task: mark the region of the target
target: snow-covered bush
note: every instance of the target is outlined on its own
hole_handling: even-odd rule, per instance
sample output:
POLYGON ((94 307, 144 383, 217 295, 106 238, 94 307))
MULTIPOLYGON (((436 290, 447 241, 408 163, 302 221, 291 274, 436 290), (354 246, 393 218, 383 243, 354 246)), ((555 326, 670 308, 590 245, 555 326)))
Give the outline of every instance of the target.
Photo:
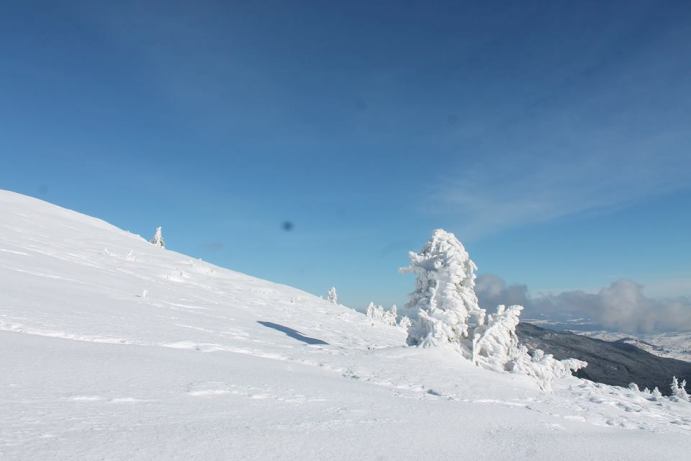
POLYGON ((509 371, 533 376, 543 390, 550 390, 552 379, 569 376, 574 371, 587 366, 586 362, 574 359, 558 360, 539 349, 531 352, 519 343, 516 330, 523 307, 516 305, 507 308, 503 305, 498 306, 496 313, 486 317, 486 311, 480 307, 474 290, 476 266, 461 243, 453 234, 440 229, 435 231, 432 238, 419 253, 410 252, 410 266, 401 270, 416 274, 416 289, 411 295, 406 307, 413 317, 407 329, 407 345, 427 347, 450 344, 479 366, 499 371, 509 371))
POLYGON ((519 316, 523 307, 518 305, 510 306, 507 310, 504 305, 499 305, 496 314, 489 315, 486 326, 481 326, 475 329, 472 351, 472 358, 474 363, 481 364, 485 367, 498 370, 504 370, 507 364, 516 356, 518 349, 518 338, 515 331, 519 321, 519 316))
POLYGON ((407 332, 410 327, 412 323, 409 317, 404 315, 398 322, 398 326, 402 329, 407 332))
POLYGON ((523 374, 531 376, 536 380, 540 389, 547 391, 551 391, 551 384, 554 379, 571 376, 572 372, 576 371, 587 366, 587 362, 575 359, 556 360, 551 354, 546 354, 540 348, 529 352, 525 345, 519 345, 515 356, 506 364, 506 370, 511 372, 523 374))
POLYGON ((686 380, 683 380, 680 384, 675 375, 672 380, 671 386, 672 396, 678 400, 683 401, 690 401, 689 396, 685 388, 686 386, 686 380))
POLYGON ((327 301, 333 304, 338 304, 338 297, 337 292, 335 287, 331 287, 328 292, 327 295, 327 301))
POLYGON ((370 302, 367 308, 366 313, 368 319, 372 325, 377 323, 381 323, 392 326, 396 326, 397 316, 397 308, 394 304, 391 309, 387 311, 384 307, 380 305, 376 305, 372 302, 370 302))
POLYGON ((533 376, 542 390, 551 390, 551 383, 554 379, 569 376, 573 372, 588 365, 587 363, 576 359, 558 360, 539 349, 529 352, 527 348, 519 345, 516 328, 520 321, 519 316, 524 307, 516 305, 507 308, 503 305, 499 305, 496 314, 489 315, 486 326, 476 327, 473 345, 473 362, 486 368, 501 371, 511 371, 533 376))
POLYGON ((162 228, 163 227, 159 226, 156 229, 155 234, 149 242, 158 247, 165 248, 165 243, 164 239, 162 235, 162 228))
POLYGON ((378 321, 383 317, 383 310, 384 312, 383 306, 377 305, 370 301, 366 310, 366 315, 371 324, 373 324, 378 321))
POLYGON ((387 311, 385 311, 383 318, 384 322, 388 325, 395 326, 397 325, 397 317, 398 319, 397 307, 394 303, 391 308, 387 311))
POLYGON ((417 313, 408 332, 407 344, 426 347, 447 344, 460 348, 468 356, 473 343, 468 334, 476 327, 484 324, 485 311, 479 307, 478 300, 474 290, 476 266, 459 240, 451 233, 438 229, 419 253, 410 252, 410 265, 401 271, 414 273, 416 277, 416 289, 411 295, 407 307, 417 313))

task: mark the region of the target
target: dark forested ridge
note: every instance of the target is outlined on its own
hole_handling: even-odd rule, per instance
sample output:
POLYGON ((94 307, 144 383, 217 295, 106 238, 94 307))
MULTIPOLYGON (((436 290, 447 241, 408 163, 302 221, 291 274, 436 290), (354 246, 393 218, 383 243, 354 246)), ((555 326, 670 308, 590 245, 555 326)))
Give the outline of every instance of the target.
POLYGON ((674 359, 660 357, 621 341, 610 342, 568 332, 550 330, 527 323, 519 323, 517 330, 520 341, 531 349, 539 348, 559 359, 574 358, 587 361, 589 365, 575 374, 579 377, 611 385, 624 386, 634 382, 642 389, 647 386, 651 390, 656 386, 665 395, 671 394, 670 385, 673 376, 687 380, 687 390, 691 390, 691 363, 674 359))

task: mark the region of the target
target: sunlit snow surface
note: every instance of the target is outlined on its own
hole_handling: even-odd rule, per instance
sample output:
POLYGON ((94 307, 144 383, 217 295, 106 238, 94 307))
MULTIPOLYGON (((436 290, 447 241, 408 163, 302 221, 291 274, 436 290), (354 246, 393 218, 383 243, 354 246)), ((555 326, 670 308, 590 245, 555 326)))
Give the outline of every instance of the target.
POLYGON ((553 383, 554 393, 541 393, 529 377, 478 369, 449 350, 405 348, 405 332, 393 326, 371 325, 364 315, 301 291, 234 272, 149 244, 143 239, 100 221, 21 195, 0 190, 0 460, 87 459, 272 459, 329 460, 352 459, 608 459, 685 459, 691 451, 691 403, 649 400, 639 393, 571 378, 553 383))

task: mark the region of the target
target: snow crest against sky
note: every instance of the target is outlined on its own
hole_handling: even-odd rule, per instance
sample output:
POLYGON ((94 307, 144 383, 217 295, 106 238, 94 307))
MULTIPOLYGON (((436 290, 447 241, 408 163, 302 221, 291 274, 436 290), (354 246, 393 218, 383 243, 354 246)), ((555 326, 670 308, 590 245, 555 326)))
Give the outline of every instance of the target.
POLYGON ((334 284, 346 305, 402 303, 414 282, 396 273, 410 249, 418 249, 439 226, 455 233, 466 245, 482 271, 525 282, 537 291, 590 290, 627 278, 644 284, 653 296, 691 296, 691 153, 691 3, 683 1, 539 2, 194 2, 6 1, 0 7, 0 187, 32 195, 96 216, 148 237, 161 224, 169 247, 239 270, 322 294, 334 284))

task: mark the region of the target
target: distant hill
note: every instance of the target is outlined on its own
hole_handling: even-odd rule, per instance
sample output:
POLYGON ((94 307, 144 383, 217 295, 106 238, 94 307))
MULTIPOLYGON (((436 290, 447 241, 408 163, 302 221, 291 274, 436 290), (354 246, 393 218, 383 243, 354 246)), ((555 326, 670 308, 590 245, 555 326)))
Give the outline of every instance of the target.
POLYGON ((606 331, 590 330, 592 331, 585 331, 575 330, 576 334, 583 335, 607 341, 618 341, 628 343, 653 354, 657 356, 671 358, 691 362, 691 332, 673 332, 644 334, 633 337, 626 334, 606 331))
POLYGON ((575 375, 592 381, 619 386, 625 386, 634 381, 641 389, 658 387, 663 394, 669 395, 672 376, 687 380, 687 390, 691 390, 691 363, 657 356, 624 341, 611 342, 571 333, 551 330, 526 323, 519 323, 517 331, 520 340, 530 348, 539 348, 559 359, 563 359, 571 357, 587 361, 589 366, 579 371, 575 375))

